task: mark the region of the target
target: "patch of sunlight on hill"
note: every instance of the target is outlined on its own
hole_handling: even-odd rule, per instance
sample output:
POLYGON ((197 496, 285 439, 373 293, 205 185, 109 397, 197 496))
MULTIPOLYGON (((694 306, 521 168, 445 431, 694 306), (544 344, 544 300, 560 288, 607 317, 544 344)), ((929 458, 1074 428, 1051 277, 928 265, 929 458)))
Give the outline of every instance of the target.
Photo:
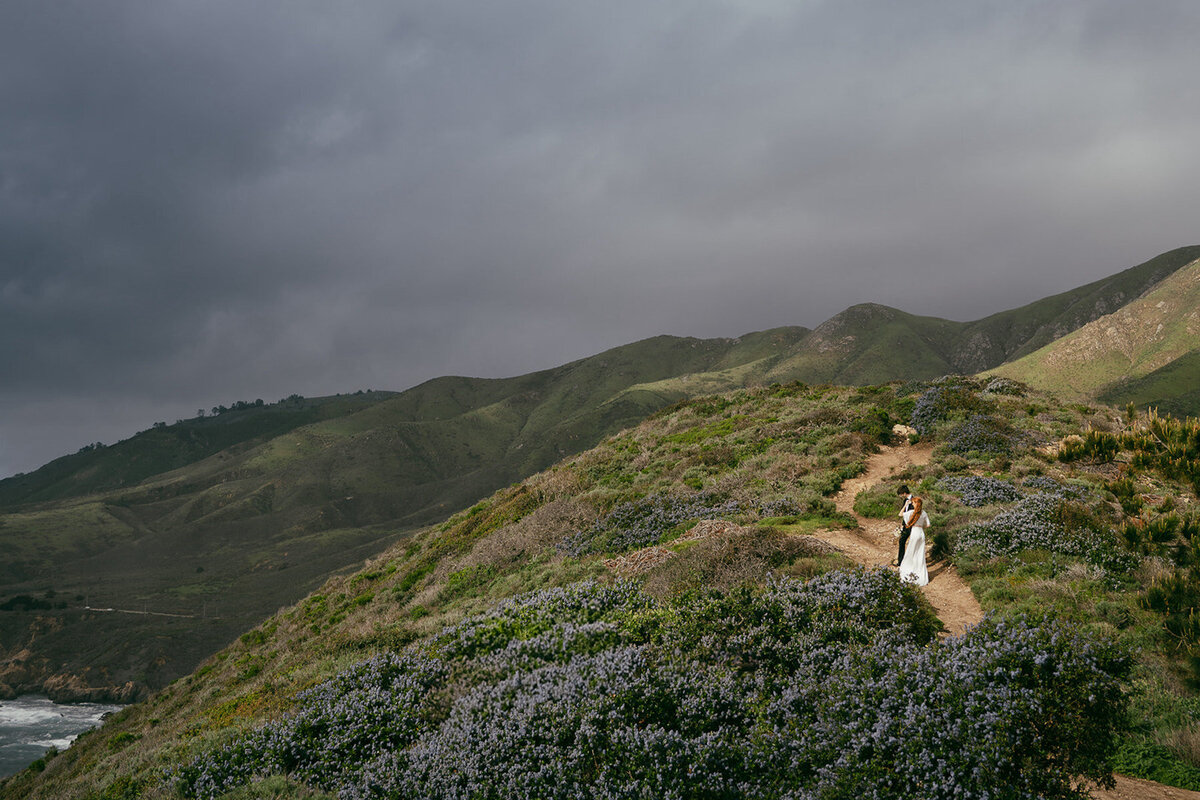
POLYGON ((678 399, 726 392, 736 388, 752 384, 763 377, 772 358, 767 358, 732 368, 718 371, 690 374, 631 386, 617 397, 626 396, 636 392, 649 392, 663 397, 678 399))
POLYGON ((1200 338, 1200 259, 1180 269, 1142 297, 1024 357, 984 373, 1017 379, 1037 388, 1077 398, 1098 396, 1119 382, 1141 379, 1176 361, 1193 349, 1200 338))

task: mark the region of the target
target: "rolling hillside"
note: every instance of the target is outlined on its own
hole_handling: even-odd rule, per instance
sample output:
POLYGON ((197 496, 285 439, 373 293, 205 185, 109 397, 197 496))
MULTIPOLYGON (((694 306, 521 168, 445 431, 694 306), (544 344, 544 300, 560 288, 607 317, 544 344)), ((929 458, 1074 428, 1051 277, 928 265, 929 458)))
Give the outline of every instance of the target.
POLYGON ((307 401, 303 412, 324 417, 273 436, 260 434, 288 417, 287 410, 257 407, 150 430, 114 446, 80 453, 0 484, 8 503, 0 520, 0 596, 8 598, 0 613, 0 693, 40 692, 61 698, 135 698, 191 670, 201 659, 279 607, 302 596, 333 573, 358 564, 416 527, 444 517, 482 496, 584 448, 685 395, 623 390, 668 375, 736 365, 804 335, 805 329, 786 329, 735 340, 696 340, 660 336, 540 373, 503 380, 441 378, 397 395, 307 401), (212 430, 237 432, 235 444, 180 467, 131 484, 105 471, 114 459, 132 463, 117 476, 135 475, 138 463, 184 458, 196 439, 212 430))
MULTIPOLYGON (((876 305, 853 306, 812 331, 794 326, 712 341, 660 336, 548 370, 508 379, 440 378, 400 393, 380 392, 240 407, 204 418, 157 426, 121 443, 81 451, 28 474, 0 481, 0 694, 45 691, 62 698, 136 697, 190 671, 201 659, 278 608, 412 532, 688 397, 746 387, 798 381, 865 385, 895 379, 919 380, 991 366, 1128 302, 1200 254, 1194 247, 1176 250, 1088 286, 969 324, 918 316, 876 305)), ((1154 393, 1195 391, 1170 372, 1156 373, 1154 393)))
POLYGON ((972 322, 961 323, 932 317, 920 317, 875 304, 856 305, 819 326, 779 361, 768 374, 775 379, 817 381, 856 385, 902 378, 925 379, 947 374, 974 374, 1023 356, 1134 300, 1200 256, 1200 245, 1173 250, 1142 264, 1077 289, 972 322))
POLYGON ((1153 405, 1188 414, 1200 414, 1200 406, 1195 404, 1200 378, 1197 361, 1200 356, 1200 258, 1173 273, 1141 297, 1030 354, 992 370, 991 374, 1017 378, 1037 387, 1066 397, 1099 398, 1118 404, 1153 405))
POLYGON ((1012 381, 957 379, 861 387, 764 386, 683 402, 400 541, 246 632, 190 674, 2 785, 0 798, 299 798, 421 796, 566 796, 579 783, 633 795, 780 797, 802 789, 817 797, 897 796, 896 775, 907 781, 941 763, 939 776, 969 798, 1020 785, 1032 796, 1074 798, 1073 775, 1103 779, 1113 762, 1126 773, 1200 787, 1200 766, 1187 756, 1200 682, 1200 639, 1175 604, 1196 586, 1200 452, 1186 444, 1187 475, 1159 457, 1190 437, 1192 428, 1046 396, 1012 381), (858 552, 887 553, 899 481, 919 489, 933 518, 930 585, 918 591, 868 560, 853 570, 858 552), (940 589, 964 579, 990 619, 962 637, 939 639, 940 589), (921 431, 917 458, 892 426, 909 421, 921 431), (887 452, 891 471, 873 468, 887 452))

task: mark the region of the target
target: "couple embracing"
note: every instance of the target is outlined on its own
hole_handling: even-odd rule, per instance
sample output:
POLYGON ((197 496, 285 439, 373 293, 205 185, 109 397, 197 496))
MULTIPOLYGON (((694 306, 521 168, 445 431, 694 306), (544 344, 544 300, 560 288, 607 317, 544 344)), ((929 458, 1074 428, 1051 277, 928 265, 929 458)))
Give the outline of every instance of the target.
POLYGON ((929 525, 929 519, 922 507, 922 498, 911 493, 907 485, 900 485, 896 494, 904 497, 904 504, 900 512, 901 524, 898 534, 899 540, 899 548, 897 560, 892 564, 899 567, 899 573, 901 581, 914 583, 919 586, 925 586, 929 581, 925 556, 925 530, 929 525))

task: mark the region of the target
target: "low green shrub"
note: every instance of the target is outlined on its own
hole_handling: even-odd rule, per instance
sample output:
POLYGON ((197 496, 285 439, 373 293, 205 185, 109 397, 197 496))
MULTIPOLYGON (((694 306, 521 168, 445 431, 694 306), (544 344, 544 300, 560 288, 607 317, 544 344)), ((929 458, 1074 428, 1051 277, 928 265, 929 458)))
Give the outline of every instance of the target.
POLYGON ((1128 740, 1122 742, 1112 758, 1112 768, 1120 773, 1189 790, 1200 791, 1200 768, 1183 762, 1167 748, 1154 742, 1143 740, 1128 740))

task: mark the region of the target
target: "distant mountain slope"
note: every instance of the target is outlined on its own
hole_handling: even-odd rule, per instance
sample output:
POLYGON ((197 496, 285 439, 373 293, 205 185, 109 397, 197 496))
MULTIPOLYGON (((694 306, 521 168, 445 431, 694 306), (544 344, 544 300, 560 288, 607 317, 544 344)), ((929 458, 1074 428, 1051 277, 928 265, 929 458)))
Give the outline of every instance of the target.
POLYGON ((1037 348, 1127 304, 1200 256, 1200 246, 1189 246, 1165 253, 1142 264, 1091 284, 972 322, 961 323, 933 317, 921 317, 876 304, 855 305, 824 323, 792 350, 769 373, 773 379, 819 381, 848 384, 872 383, 903 378, 922 379, 953 373, 971 374, 992 368, 1037 348))
POLYGON ((16 505, 57 500, 134 485, 150 477, 191 464, 228 448, 264 441, 301 426, 329 418, 354 413, 393 396, 394 392, 358 392, 354 394, 319 398, 306 398, 296 395, 273 404, 256 403, 235 403, 233 408, 214 409, 213 414, 179 421, 172 425, 159 424, 110 446, 88 446, 74 454, 61 457, 32 472, 0 480, 0 509, 16 505))
POLYGON ((1200 417, 1200 349, 1196 349, 1140 378, 1123 380, 1111 385, 1099 394, 1098 399, 1102 402, 1120 407, 1131 403, 1140 408, 1156 408, 1161 412, 1180 417, 1200 417))
POLYGON ((1142 295, 1174 272, 1200 256, 1200 246, 1180 248, 1086 286, 972 322, 956 322, 939 318, 913 315, 881 304, 857 304, 835 315, 788 348, 775 351, 738 369, 676 378, 640 388, 657 391, 677 391, 700 386, 714 393, 758 382, 803 382, 857 385, 907 379, 927 379, 951 373, 971 374, 995 367, 1014 355, 1030 352, 1051 339, 1074 330, 1142 295))
POLYGON ((1030 353, 1098 318, 1111 313, 1141 296, 1165 279, 1200 257, 1200 245, 1192 245, 1169 251, 1139 265, 1071 291, 1052 296, 1013 310, 999 313, 965 325, 955 346, 953 360, 958 371, 965 373, 979 372, 1030 353))
POLYGON ((799 380, 814 382, 859 385, 883 382, 896 379, 934 377, 957 371, 949 358, 949 349, 961 324, 942 319, 916 316, 877 304, 863 304, 851 307, 822 324, 781 359, 768 373, 769 378, 780 381, 799 380))
MULTIPOLYGON (((1009 354, 1024 351, 1055 331, 1070 330, 1122 305, 1200 254, 1200 247, 1178 249, 1105 280, 970 324, 917 316, 872 303, 850 307, 812 331, 798 327, 771 329, 728 340, 658 336, 545 371, 504 379, 441 377, 398 394, 347 395, 289 406, 240 408, 207 418, 157 426, 127 441, 57 460, 35 472, 0 482, 0 685, 0 693, 45 690, 55 676, 80 689, 123 685, 157 686, 189 670, 200 658, 267 614, 424 524, 434 522, 682 399, 774 382, 870 384, 994 368, 1009 354), (136 613, 97 616, 97 607, 136 613), (146 611, 183 615, 157 618, 146 611)), ((1156 377, 1155 393, 1171 391, 1171 373, 1156 377)))
POLYGON ((1030 354, 990 371, 995 374, 1017 378, 1031 385, 1066 396, 1088 398, 1104 396, 1117 401, 1124 399, 1139 402, 1167 401, 1194 394, 1200 381, 1197 353, 1200 348, 1200 258, 1169 276, 1145 295, 1030 354))
MULTIPOLYGON (((118 445, 61 459, 34 473, 6 481, 7 495, 41 502, 10 502, 0 515, 0 597, 29 598, 0 612, 0 685, 0 692, 55 691, 63 676, 88 674, 83 687, 158 686, 191 669, 200 658, 286 602, 292 602, 336 571, 354 565, 418 525, 441 519, 492 491, 584 448, 686 395, 682 393, 624 392, 625 388, 679 374, 733 367, 808 334, 804 328, 789 328, 736 339, 697 340, 663 336, 624 346, 556 368, 511 379, 440 378, 397 395, 348 404, 338 413, 265 440, 239 434, 235 445, 130 486, 121 486, 133 468, 119 465, 115 475, 104 475, 106 459, 181 452, 171 446, 199 431, 217 430, 221 417, 156 428, 118 445), (90 486, 122 487, 84 495, 90 486), (98 616, 95 608, 118 609, 98 616), (184 615, 172 617, 118 611, 184 615)), ((256 409, 243 422, 258 432, 265 426, 266 412, 256 409)), ((74 682, 74 696, 90 696, 74 682)))

